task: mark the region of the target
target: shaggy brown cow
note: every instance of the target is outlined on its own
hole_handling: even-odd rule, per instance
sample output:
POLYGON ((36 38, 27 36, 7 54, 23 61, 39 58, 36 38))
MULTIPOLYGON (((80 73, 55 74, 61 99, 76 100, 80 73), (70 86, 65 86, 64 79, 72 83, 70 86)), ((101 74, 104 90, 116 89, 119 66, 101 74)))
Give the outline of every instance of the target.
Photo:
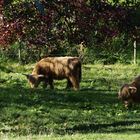
POLYGON ((140 76, 136 77, 130 84, 126 84, 122 86, 118 94, 118 98, 122 100, 124 103, 126 108, 127 108, 131 107, 134 102, 136 102, 134 103, 140 102, 140 76))
POLYGON ((77 57, 48 57, 41 60, 36 64, 34 70, 33 68, 32 74, 30 74, 26 75, 30 84, 32 88, 37 87, 38 87, 39 83, 43 81, 46 88, 47 84, 49 84, 51 89, 55 88, 54 87, 53 84, 53 80, 56 79, 56 80, 67 79, 67 88, 69 88, 73 87, 75 91, 79 89, 79 85, 81 78, 81 62, 79 58, 77 57))

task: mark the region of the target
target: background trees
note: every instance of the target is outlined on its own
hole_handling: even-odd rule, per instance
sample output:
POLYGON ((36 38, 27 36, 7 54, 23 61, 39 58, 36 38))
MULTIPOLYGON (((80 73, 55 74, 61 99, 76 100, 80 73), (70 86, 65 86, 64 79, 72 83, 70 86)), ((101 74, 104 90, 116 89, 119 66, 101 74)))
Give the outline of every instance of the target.
POLYGON ((39 59, 44 56, 49 55, 78 55, 79 43, 84 42, 84 47, 85 60, 87 61, 91 60, 91 55, 89 60, 88 58, 91 53, 92 56, 92 63, 96 59, 101 59, 105 63, 110 63, 118 61, 126 61, 125 56, 125 50, 128 52, 132 51, 132 37, 139 34, 138 28, 140 24, 139 21, 140 16, 139 13, 139 1, 131 1, 126 0, 121 3, 120 1, 116 0, 107 1, 107 0, 53 0, 34 0, 26 1, 11 0, 9 1, 1 1, 1 6, 0 10, 3 17, 3 24, 1 24, 0 39, 0 43, 2 47, 8 47, 8 52, 14 54, 13 50, 18 48, 22 49, 22 59, 27 61, 39 59))

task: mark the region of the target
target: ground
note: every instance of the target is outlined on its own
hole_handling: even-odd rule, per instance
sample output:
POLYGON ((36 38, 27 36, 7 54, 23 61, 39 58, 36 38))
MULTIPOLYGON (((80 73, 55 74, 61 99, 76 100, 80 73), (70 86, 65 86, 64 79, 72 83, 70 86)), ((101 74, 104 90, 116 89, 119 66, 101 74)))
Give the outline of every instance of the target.
POLYGON ((128 110, 125 109, 121 101, 118 100, 117 95, 118 91, 122 84, 130 82, 135 76, 139 75, 140 67, 137 65, 121 65, 123 64, 107 65, 98 64, 92 65, 82 65, 82 76, 81 89, 78 91, 69 90, 65 90, 66 82, 65 80, 59 81, 55 81, 55 90, 43 89, 41 84, 36 90, 30 89, 26 79, 21 73, 30 73, 34 65, 35 64, 21 65, 17 63, 9 62, 5 63, 1 63, 0 68, 1 69, 0 76, 0 122, 0 134, 1 138, 26 139, 95 139, 103 139, 107 140, 123 138, 128 140, 134 138, 136 140, 139 138, 140 126, 140 115, 139 104, 134 105, 132 109, 128 110))

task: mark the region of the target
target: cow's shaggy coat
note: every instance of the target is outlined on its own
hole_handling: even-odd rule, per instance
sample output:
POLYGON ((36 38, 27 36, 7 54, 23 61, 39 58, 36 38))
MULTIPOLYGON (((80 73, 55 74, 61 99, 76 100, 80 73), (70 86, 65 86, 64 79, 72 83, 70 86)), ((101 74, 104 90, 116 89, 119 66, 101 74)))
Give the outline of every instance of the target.
POLYGON ((130 107, 131 105, 132 107, 132 103, 139 103, 140 101, 140 76, 136 77, 130 84, 124 84, 121 88, 118 94, 118 98, 122 100, 124 103, 126 108, 130 107))
POLYGON ((33 87, 38 87, 39 84, 42 80, 44 83, 46 87, 48 83, 49 84, 51 89, 55 88, 54 87, 53 82, 53 80, 56 80, 67 79, 67 88, 69 88, 73 87, 75 91, 76 90, 79 89, 79 84, 81 80, 81 62, 79 58, 77 57, 47 57, 42 59, 38 62, 37 63, 34 68, 31 75, 27 75, 27 77, 32 88, 33 87))

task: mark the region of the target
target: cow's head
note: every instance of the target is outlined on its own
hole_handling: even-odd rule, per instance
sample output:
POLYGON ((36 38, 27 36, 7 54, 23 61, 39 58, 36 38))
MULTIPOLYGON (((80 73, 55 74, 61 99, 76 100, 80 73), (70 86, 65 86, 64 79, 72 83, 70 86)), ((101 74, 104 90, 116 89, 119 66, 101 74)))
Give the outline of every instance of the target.
POLYGON ((31 88, 35 88, 38 87, 39 83, 44 80, 45 76, 40 74, 41 75, 33 74, 23 74, 26 76, 31 87, 31 88))
POLYGON ((124 103, 126 108, 128 108, 132 106, 133 100, 133 95, 134 97, 137 91, 137 88, 128 84, 126 84, 122 86, 118 94, 118 98, 121 99, 124 103))

